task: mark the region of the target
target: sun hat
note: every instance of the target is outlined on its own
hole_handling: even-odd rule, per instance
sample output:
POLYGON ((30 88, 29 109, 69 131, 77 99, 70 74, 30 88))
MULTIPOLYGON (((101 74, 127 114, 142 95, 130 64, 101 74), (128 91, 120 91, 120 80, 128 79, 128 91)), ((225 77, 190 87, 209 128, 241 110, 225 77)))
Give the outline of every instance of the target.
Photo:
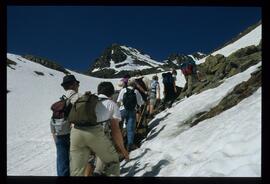
POLYGON ((77 81, 74 75, 67 75, 63 77, 63 83, 62 81, 61 86, 65 85, 66 84, 75 82, 80 83, 78 80, 77 81))

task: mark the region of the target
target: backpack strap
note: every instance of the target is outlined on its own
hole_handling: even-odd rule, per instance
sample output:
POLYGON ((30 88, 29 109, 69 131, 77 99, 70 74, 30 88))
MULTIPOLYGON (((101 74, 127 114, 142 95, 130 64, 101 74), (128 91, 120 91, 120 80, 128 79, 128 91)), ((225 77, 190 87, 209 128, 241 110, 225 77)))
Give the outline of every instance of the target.
POLYGON ((109 98, 102 97, 98 97, 98 101, 103 101, 109 99, 109 98))
POLYGON ((67 105, 70 103, 71 99, 72 96, 78 93, 76 92, 72 94, 68 97, 70 98, 68 98, 64 95, 63 94, 62 98, 63 96, 67 99, 66 104, 67 105))

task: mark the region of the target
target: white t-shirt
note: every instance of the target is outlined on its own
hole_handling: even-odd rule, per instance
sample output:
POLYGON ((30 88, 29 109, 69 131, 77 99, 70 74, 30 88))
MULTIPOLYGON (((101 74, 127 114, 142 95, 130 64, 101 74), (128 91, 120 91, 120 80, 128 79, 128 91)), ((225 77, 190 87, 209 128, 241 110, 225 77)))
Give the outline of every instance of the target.
MULTIPOLYGON (((123 102, 123 98, 124 92, 125 94, 127 90, 125 89, 127 88, 123 88, 120 92, 117 100, 118 103, 121 103, 120 110, 123 110, 124 109, 123 102)), ((141 95, 138 90, 135 89, 134 91, 136 95, 137 103, 140 107, 142 104, 143 106, 144 102, 141 95)), ((130 89, 134 89, 133 88, 129 86, 128 88, 130 89)))
POLYGON ((68 98, 70 98, 70 101, 73 105, 77 100, 78 98, 82 96, 82 94, 81 93, 77 93, 73 90, 67 90, 66 93, 65 97, 66 96, 68 98))
POLYGON ((97 103, 96 107, 95 111, 96 109, 97 122, 100 122, 105 121, 109 119, 119 119, 117 120, 121 121, 121 116, 119 108, 116 103, 107 97, 106 95, 101 94, 97 96, 100 98, 106 98, 105 100, 101 100, 101 101, 97 103))

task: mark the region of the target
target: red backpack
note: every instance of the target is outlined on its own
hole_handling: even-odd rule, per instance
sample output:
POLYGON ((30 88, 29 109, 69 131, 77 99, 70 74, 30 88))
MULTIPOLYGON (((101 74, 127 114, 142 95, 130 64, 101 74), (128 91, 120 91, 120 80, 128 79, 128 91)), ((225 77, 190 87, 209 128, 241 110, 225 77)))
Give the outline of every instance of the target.
POLYGON ((69 98, 67 98, 64 94, 60 99, 60 100, 56 102, 51 105, 52 114, 52 118, 55 119, 63 119, 61 118, 67 119, 67 117, 71 109, 72 105, 72 104, 68 102, 69 98))
POLYGON ((183 62, 185 63, 181 63, 180 68, 183 74, 185 75, 189 75, 193 73, 193 68, 194 64, 191 62, 183 62))

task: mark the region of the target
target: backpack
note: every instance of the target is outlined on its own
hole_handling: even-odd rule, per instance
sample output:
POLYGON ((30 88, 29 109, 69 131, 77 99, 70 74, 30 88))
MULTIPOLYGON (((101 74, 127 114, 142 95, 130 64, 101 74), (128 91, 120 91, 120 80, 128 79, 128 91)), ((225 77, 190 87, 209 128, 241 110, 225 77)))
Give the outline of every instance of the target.
POLYGON ((186 61, 188 62, 184 62, 180 64, 180 68, 182 72, 184 75, 188 75, 192 74, 195 67, 193 66, 195 66, 195 62, 193 61, 186 61))
MULTIPOLYGON (((67 118, 72 107, 72 105, 69 100, 71 98, 67 98, 64 94, 60 99, 60 100, 56 102, 51 105, 52 114, 51 121, 51 127, 54 131, 53 132, 57 135, 64 135, 69 133, 70 129, 70 125, 67 120, 67 118)), ((75 93, 70 96, 70 97, 74 95, 75 93)))
POLYGON ((173 86, 174 79, 171 72, 166 72, 168 73, 164 73, 163 76, 163 83, 165 87, 168 87, 173 86))
POLYGON ((84 95, 78 98, 78 99, 73 105, 70 111, 68 118, 68 122, 72 123, 77 127, 94 126, 102 123, 106 121, 101 122, 97 122, 97 120, 95 108, 97 104, 101 99, 97 96, 93 94, 84 94, 84 95))
POLYGON ((165 93, 165 98, 168 99, 166 98, 171 98, 175 96, 174 87, 174 79, 171 72, 166 72, 168 73, 164 73, 162 74, 164 87, 165 93))
POLYGON ((137 100, 136 95, 134 91, 136 90, 134 89, 132 89, 126 88, 126 91, 123 96, 123 104, 126 110, 130 110, 130 111, 134 110, 137 104, 137 100))

